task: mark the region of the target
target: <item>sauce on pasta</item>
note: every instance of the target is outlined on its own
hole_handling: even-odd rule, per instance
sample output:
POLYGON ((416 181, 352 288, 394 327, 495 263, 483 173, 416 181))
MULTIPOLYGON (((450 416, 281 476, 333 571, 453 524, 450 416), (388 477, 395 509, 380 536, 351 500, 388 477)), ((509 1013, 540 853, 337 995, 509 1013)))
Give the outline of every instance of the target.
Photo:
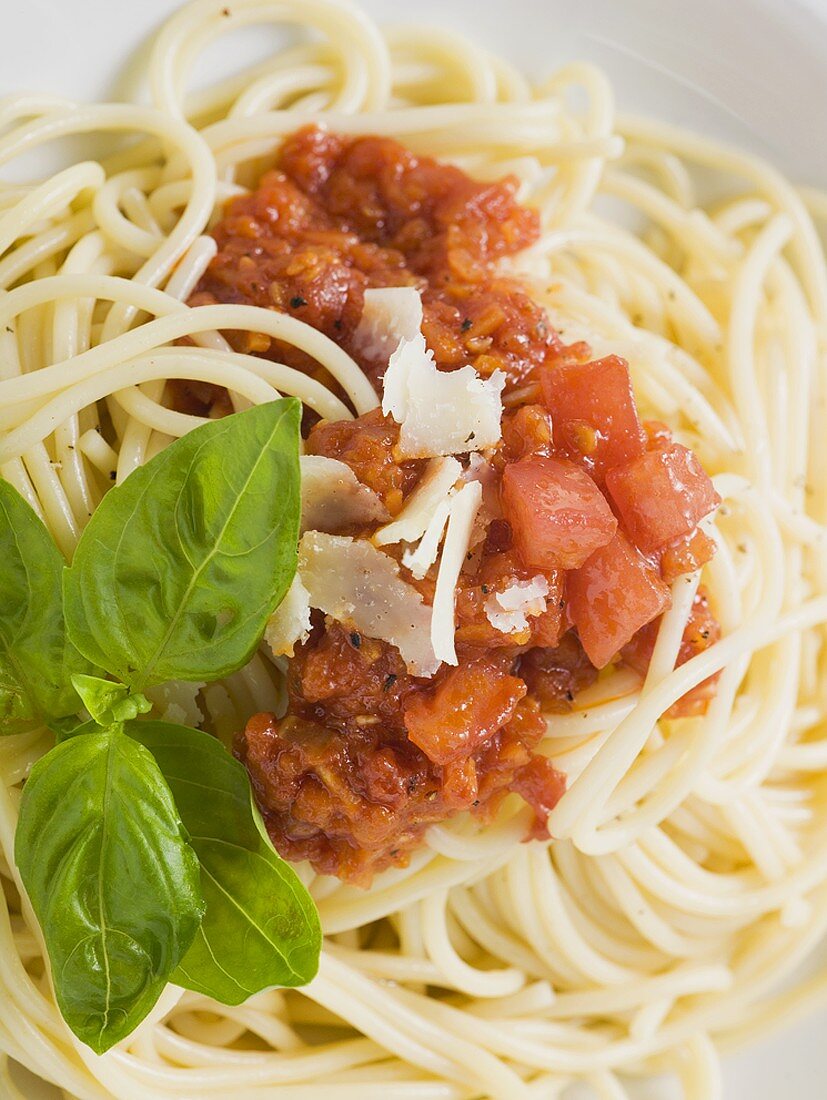
MULTIPOLYGON (((379 385, 388 360, 372 358, 357 339, 366 288, 410 285, 423 296, 422 332, 440 370, 471 365, 484 377, 505 372, 507 409, 500 442, 488 455, 487 513, 456 587, 458 664, 429 679, 410 675, 395 646, 363 635, 350 623, 315 614, 312 632, 290 664, 288 714, 254 716, 236 739, 236 752, 248 767, 271 837, 281 854, 364 885, 387 866, 405 866, 429 827, 465 810, 489 820, 509 791, 522 797, 534 810, 525 836, 547 836, 546 819, 565 789, 565 778, 535 749, 544 735, 543 706, 559 712, 574 698, 568 680, 547 674, 574 661, 595 673, 628 649, 630 666, 646 675, 653 625, 671 601, 667 581, 708 561, 713 546, 696 526, 719 499, 696 459, 661 427, 645 431, 639 420, 625 361, 615 356, 595 362, 586 344, 565 346, 521 281, 498 270, 498 261, 534 243, 540 234, 537 214, 516 202, 513 178, 482 185, 457 168, 417 155, 389 138, 346 138, 312 126, 286 138, 276 164, 250 195, 233 200, 213 232, 219 247, 191 304, 246 303, 296 315, 342 345, 379 385), (539 582, 544 594, 522 627, 505 629, 490 609, 493 598, 539 582), (696 554, 663 572, 663 554, 677 555, 690 539, 696 554)), ((307 453, 341 460, 396 515, 419 484, 428 463, 398 459, 398 425, 377 410, 351 421, 320 421, 307 433, 307 453)), ((238 350, 279 359, 322 379, 321 367, 289 346, 251 332, 232 337, 238 350)), ((717 625, 705 599, 706 633, 689 623, 681 661, 717 639, 717 625)), ((402 564, 402 576, 433 601, 435 569, 416 579, 402 564)), ((712 688, 676 705, 675 713, 703 713, 712 688)), ((221 394, 201 391, 214 407, 221 394)), ((354 534, 349 525, 332 533, 354 534)))

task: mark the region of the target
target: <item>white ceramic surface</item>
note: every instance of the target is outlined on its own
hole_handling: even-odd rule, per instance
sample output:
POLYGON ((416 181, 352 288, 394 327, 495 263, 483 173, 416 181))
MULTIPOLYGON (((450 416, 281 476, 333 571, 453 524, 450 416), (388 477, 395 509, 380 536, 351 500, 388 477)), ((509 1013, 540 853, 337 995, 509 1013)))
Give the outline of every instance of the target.
MULTIPOLYGON (((822 130, 827 93, 827 0, 419 0, 362 0, 366 9, 386 22, 436 23, 474 36, 539 76, 569 59, 582 58, 601 64, 613 78, 620 107, 652 114, 740 144, 769 157, 798 181, 827 187, 827 144, 822 130)), ((46 90, 79 98, 139 96, 140 61, 149 36, 177 5, 176 0, 0 0, 0 95, 19 90, 46 90)), ((725 1064, 725 1100, 824 1100, 827 1094, 827 1009, 770 1037, 758 1046, 729 1056, 725 1064)), ((641 1100, 666 1100, 672 1094, 659 1084, 641 1091, 641 1100)), ((248 34, 237 42, 239 56, 257 48, 248 34)))

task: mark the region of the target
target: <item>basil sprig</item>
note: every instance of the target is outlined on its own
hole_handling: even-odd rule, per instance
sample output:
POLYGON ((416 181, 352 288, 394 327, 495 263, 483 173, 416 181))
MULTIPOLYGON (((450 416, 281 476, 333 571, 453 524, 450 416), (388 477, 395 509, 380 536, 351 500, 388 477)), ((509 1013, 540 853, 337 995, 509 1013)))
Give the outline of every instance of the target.
POLYGON ((24 787, 14 851, 20 874, 43 931, 59 1006, 71 1030, 99 1054, 124 1038, 147 1015, 168 979, 233 1005, 268 986, 304 984, 315 976, 322 939, 317 912, 301 881, 270 845, 254 805, 246 772, 213 737, 201 731, 139 718, 150 708, 141 688, 170 679, 216 680, 246 663, 295 573, 300 510, 298 401, 287 398, 202 426, 173 444, 104 498, 78 545, 73 564, 62 573, 59 555, 42 524, 11 487, 0 481, 0 729, 11 733, 37 722, 50 724, 59 743, 35 765, 24 787))

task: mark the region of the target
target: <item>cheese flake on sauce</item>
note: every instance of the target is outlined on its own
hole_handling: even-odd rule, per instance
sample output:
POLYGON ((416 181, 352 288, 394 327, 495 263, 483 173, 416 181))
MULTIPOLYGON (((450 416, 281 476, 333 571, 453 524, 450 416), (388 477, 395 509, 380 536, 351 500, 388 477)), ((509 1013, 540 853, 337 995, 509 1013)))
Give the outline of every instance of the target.
POLYGON ((450 513, 452 492, 448 497, 439 502, 418 545, 412 550, 406 550, 403 555, 403 565, 408 568, 416 579, 421 580, 436 561, 446 524, 450 513))
POLYGON ((432 457, 468 453, 495 445, 501 437, 502 399, 505 377, 503 371, 494 371, 490 378, 483 380, 470 365, 451 371, 439 371, 421 334, 410 340, 402 340, 392 355, 384 378, 383 413, 391 415, 400 425, 398 456, 403 459, 432 457))
POLYGON ((367 289, 364 295, 363 313, 354 334, 355 345, 362 354, 372 359, 387 363, 402 340, 412 340, 419 335, 423 317, 422 301, 419 293, 414 287, 392 287, 367 289))
POLYGON ((447 530, 437 576, 431 625, 431 638, 434 652, 440 660, 453 665, 458 663, 455 646, 455 599, 457 582, 469 548, 475 520, 482 498, 482 487, 479 481, 472 481, 465 484, 456 493, 451 503, 447 530))
POLYGON ((353 624, 357 630, 368 637, 385 641, 397 647, 411 672, 420 676, 432 676, 440 664, 431 641, 431 611, 418 591, 401 577, 397 563, 367 540, 308 531, 300 540, 298 571, 309 594, 310 605, 341 622, 353 624))
POLYGON ((295 645, 306 640, 309 636, 311 627, 310 610, 310 595, 297 572, 283 600, 268 620, 264 637, 274 656, 293 656, 295 645))
POLYGON ((516 581, 501 592, 496 592, 489 597, 484 606, 487 618, 493 627, 504 634, 527 630, 529 625, 528 618, 542 614, 546 609, 546 598, 549 592, 549 584, 545 577, 539 575, 527 581, 516 581))
POLYGON ((431 460, 416 488, 407 500, 402 510, 391 523, 379 528, 373 536, 374 544, 379 546, 401 542, 414 543, 423 536, 441 504, 448 499, 452 489, 461 478, 463 472, 460 463, 452 457, 440 457, 431 460))
POLYGON ((351 468, 340 461, 322 456, 304 455, 300 457, 302 509, 301 531, 311 530, 332 531, 351 525, 364 525, 387 521, 390 517, 387 509, 375 492, 360 482, 351 468))

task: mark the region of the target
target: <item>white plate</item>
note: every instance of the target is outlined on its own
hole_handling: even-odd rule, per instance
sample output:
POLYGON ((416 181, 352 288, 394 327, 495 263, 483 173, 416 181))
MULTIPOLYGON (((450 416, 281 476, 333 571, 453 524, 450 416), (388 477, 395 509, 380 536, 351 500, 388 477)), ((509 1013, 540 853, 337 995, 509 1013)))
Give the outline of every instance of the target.
MULTIPOLYGON (((737 143, 769 158, 797 181, 827 186, 827 143, 823 138, 824 105, 827 101, 827 0, 575 0, 383 0, 362 0, 364 7, 382 20, 439 24, 476 37, 539 77, 570 58, 586 59, 600 64, 612 78, 621 107, 649 113, 737 143)), ((78 98, 135 97, 141 56, 151 33, 177 5, 175 0, 0 0, 3 34, 0 43, 0 94, 23 90, 46 90, 78 98)), ((827 1094, 827 1015, 827 1010, 727 1059, 725 1066, 725 1100, 822 1100, 827 1094)), ((666 1100, 667 1091, 658 1086, 643 1093, 647 1100, 666 1100)))

